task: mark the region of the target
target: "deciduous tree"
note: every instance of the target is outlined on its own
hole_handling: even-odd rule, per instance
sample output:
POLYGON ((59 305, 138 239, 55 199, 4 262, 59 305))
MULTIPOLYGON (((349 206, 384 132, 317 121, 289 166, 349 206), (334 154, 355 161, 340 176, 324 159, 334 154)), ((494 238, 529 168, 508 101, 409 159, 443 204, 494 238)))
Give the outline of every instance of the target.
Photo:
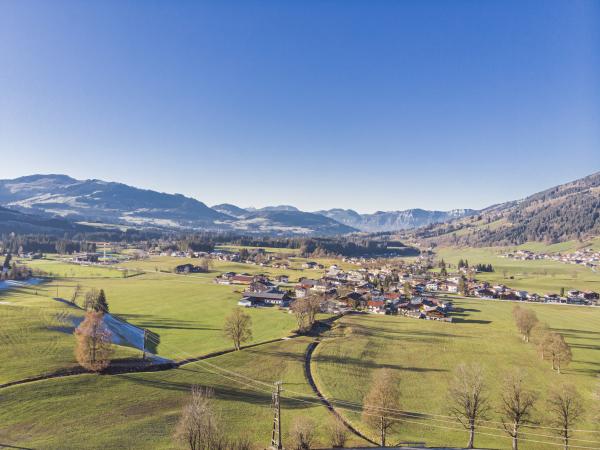
POLYGON ((473 449, 476 428, 479 422, 485 419, 486 415, 489 410, 489 404, 486 392, 487 389, 484 380, 484 376, 482 368, 478 365, 472 364, 473 365, 460 364, 455 370, 453 378, 449 386, 448 393, 448 401, 450 406, 450 410, 469 432, 468 448, 473 449))
POLYGON ((289 438, 290 438, 291 450, 312 450, 316 435, 316 424, 314 420, 303 416, 299 416, 294 418, 291 426, 289 438))
POLYGON ((108 367, 113 352, 111 338, 111 332, 105 324, 103 318, 103 312, 88 311, 83 322, 79 325, 75 331, 75 336, 77 341, 76 352, 76 358, 80 365, 86 369, 98 372, 108 367))
POLYGON ((230 338, 233 342, 236 350, 240 350, 242 344, 248 341, 252 338, 252 320, 249 314, 245 313, 241 308, 235 308, 229 316, 226 317, 223 331, 226 337, 230 338))
POLYGON ((385 447, 387 434, 392 427, 396 424, 394 410, 399 410, 400 406, 400 395, 397 378, 391 369, 378 369, 374 374, 370 390, 363 400, 363 421, 378 431, 380 445, 385 447))
POLYGON ((519 431, 521 426, 532 423, 531 416, 534 405, 537 398, 537 394, 527 389, 525 378, 522 372, 517 370, 506 377, 501 395, 501 403, 500 407, 503 417, 502 421, 504 429, 512 439, 512 450, 518 450, 518 445, 519 431))
POLYGON ((212 450, 225 447, 221 429, 220 419, 214 407, 213 398, 213 392, 211 389, 198 386, 193 386, 190 396, 183 408, 182 414, 177 424, 174 436, 177 442, 184 445, 190 450, 212 450))
POLYGON ((583 413, 583 405, 581 397, 573 384, 563 384, 556 387, 550 394, 547 401, 548 411, 552 418, 552 423, 556 428, 557 434, 563 439, 564 450, 569 450, 569 442, 573 434, 573 428, 583 413))

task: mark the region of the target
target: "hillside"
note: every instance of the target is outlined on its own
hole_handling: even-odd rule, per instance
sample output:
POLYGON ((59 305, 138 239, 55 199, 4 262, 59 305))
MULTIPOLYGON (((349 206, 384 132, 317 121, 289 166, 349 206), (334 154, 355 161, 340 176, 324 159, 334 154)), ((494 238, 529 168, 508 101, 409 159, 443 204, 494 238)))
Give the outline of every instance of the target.
POLYGON ((423 227, 410 233, 411 237, 425 242, 446 245, 485 246, 518 245, 528 242, 536 242, 554 243, 577 239, 581 240, 600 235, 600 171, 581 179, 551 188, 517 201, 512 201, 487 208, 474 216, 459 219, 443 224, 437 224, 423 227))
MULTIPOLYGON (((163 193, 134 187, 120 183, 97 180, 78 180, 65 175, 52 174, 27 176, 9 180, 0 180, 0 204, 14 210, 72 222, 90 222, 119 225, 144 229, 175 230, 199 230, 238 231, 275 235, 329 235, 350 233, 358 230, 326 217, 301 211, 289 206, 269 207, 258 210, 248 211, 229 204, 217 205, 211 209, 201 201, 178 194, 163 193)), ((6 228, 11 229, 9 224, 4 224, 6 228)))
POLYGON ((0 233, 9 233, 13 232, 25 234, 46 234, 61 235, 65 233, 89 232, 96 230, 92 227, 73 223, 67 220, 56 218, 47 218, 23 213, 0 207, 0 233))
POLYGON ((353 210, 349 209, 329 209, 315 212, 333 219, 339 222, 357 229, 368 232, 377 232, 396 231, 416 228, 435 223, 446 222, 450 220, 475 214, 477 211, 469 209, 465 209, 446 211, 433 211, 421 209, 413 209, 398 211, 378 211, 372 214, 360 214, 353 210))

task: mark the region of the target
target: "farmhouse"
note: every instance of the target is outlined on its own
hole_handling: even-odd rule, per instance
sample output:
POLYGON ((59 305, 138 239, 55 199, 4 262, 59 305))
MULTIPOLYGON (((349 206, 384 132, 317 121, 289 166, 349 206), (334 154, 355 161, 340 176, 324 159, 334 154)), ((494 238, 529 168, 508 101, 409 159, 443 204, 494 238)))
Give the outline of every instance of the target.
POLYGON ((275 289, 271 289, 266 291, 258 292, 244 291, 242 299, 237 303, 241 306, 275 306, 288 307, 290 300, 289 293, 275 289))
POLYGON ((181 274, 184 273, 200 273, 204 271, 203 267, 193 265, 189 263, 185 264, 179 265, 175 267, 175 273, 181 274))

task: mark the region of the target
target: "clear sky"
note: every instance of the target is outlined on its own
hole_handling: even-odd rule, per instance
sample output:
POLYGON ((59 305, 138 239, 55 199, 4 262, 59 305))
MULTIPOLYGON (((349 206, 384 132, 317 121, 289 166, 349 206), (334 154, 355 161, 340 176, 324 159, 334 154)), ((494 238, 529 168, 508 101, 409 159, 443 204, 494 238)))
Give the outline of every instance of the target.
POLYGON ((35 173, 65 173, 77 178, 97 178, 189 195, 211 204, 228 202, 244 206, 291 204, 307 210, 340 207, 366 212, 419 207, 430 209, 477 208, 523 196, 600 170, 600 1, 430 1, 426 0, 254 1, 55 1, 0 0, 0 179, 35 173))

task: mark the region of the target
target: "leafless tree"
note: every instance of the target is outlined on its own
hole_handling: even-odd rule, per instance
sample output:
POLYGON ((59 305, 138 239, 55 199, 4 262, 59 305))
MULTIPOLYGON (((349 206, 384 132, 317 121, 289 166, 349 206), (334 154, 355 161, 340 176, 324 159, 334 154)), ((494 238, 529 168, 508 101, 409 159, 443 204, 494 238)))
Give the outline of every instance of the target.
POLYGON ((529 309, 520 308, 518 306, 513 309, 513 313, 515 317, 516 324, 519 331, 522 335, 525 342, 529 342, 532 331, 536 325, 539 321, 535 312, 529 309))
POLYGON ((251 317, 240 308, 235 308, 230 315, 226 317, 223 331, 226 337, 232 339, 236 350, 240 350, 242 343, 249 341, 252 337, 252 322, 251 317))
POLYGON ((533 340, 536 346, 542 360, 546 359, 548 356, 547 348, 548 350, 551 333, 549 326, 545 323, 538 323, 533 330, 532 335, 533 340))
POLYGON ((220 419, 214 407, 213 394, 212 389, 193 385, 191 394, 183 408, 182 414, 177 424, 174 437, 177 442, 183 445, 190 450, 214 450, 218 448, 226 448, 221 430, 220 419))
POLYGON ((330 439, 330 443, 333 448, 343 448, 347 441, 349 433, 346 426, 339 417, 334 417, 331 421, 327 429, 328 435, 330 439))
POLYGON ((363 400, 363 421, 378 431, 381 446, 385 447, 386 443, 386 437, 390 429, 396 424, 394 410, 399 410, 400 406, 400 395, 397 377, 391 369, 378 369, 374 374, 370 390, 363 400))
POLYGON ((306 332, 313 325, 309 323, 310 305, 309 306, 310 300, 306 297, 301 297, 294 300, 291 306, 291 309, 295 315, 298 326, 298 330, 301 332, 306 332))
POLYGON ((486 394, 487 388, 484 381, 484 376, 482 368, 478 365, 474 364, 471 365, 461 364, 455 369, 454 375, 449 387, 448 393, 450 410, 469 432, 468 448, 473 448, 476 427, 480 421, 486 418, 486 415, 489 410, 489 402, 486 394))
POLYGON ((547 401, 548 411, 552 417, 552 424, 558 429, 557 434, 563 439, 564 450, 569 450, 569 441, 572 437, 573 433, 573 427, 583 414, 583 404, 581 396, 577 391, 574 385, 570 384, 562 384, 555 388, 550 394, 547 401))
POLYGON ((82 288, 80 284, 77 284, 74 289, 74 291, 71 298, 71 301, 73 304, 77 304, 77 300, 81 294, 82 290, 82 288))
POLYGON ((523 373, 518 370, 506 376, 501 395, 501 412, 503 417, 502 421, 504 429, 512 439, 512 450, 518 450, 518 440, 520 427, 527 424, 532 423, 531 416, 534 405, 537 399, 537 394, 529 390, 525 387, 526 382, 523 373))
POLYGON ((316 423, 310 418, 299 416, 294 419, 291 426, 289 438, 291 445, 290 450, 311 450, 315 440, 316 432, 316 423))
POLYGON ((77 341, 75 353, 76 358, 80 365, 86 369, 98 372, 108 367, 113 352, 110 331, 103 321, 103 312, 88 311, 83 322, 77 328, 74 333, 77 341))

